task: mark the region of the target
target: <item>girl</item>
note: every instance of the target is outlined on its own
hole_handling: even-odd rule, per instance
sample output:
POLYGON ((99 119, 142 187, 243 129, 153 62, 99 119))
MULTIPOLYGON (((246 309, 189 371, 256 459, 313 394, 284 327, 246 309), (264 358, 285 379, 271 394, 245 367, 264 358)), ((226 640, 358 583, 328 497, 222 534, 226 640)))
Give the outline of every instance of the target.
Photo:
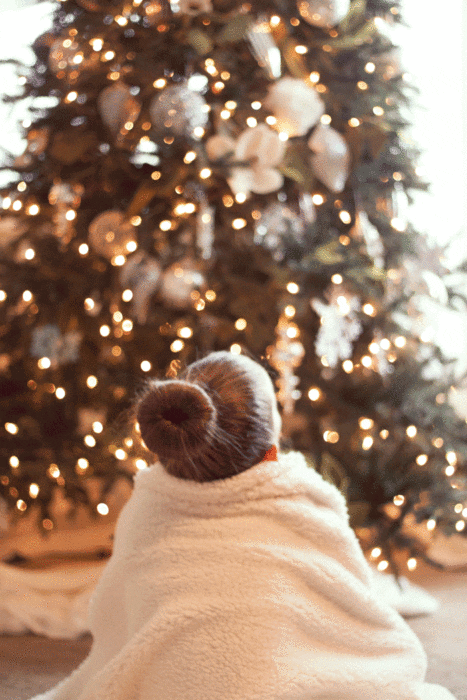
POLYGON ((144 442, 160 461, 136 475, 134 492, 121 513, 116 531, 114 552, 98 584, 91 607, 92 649, 87 659, 68 679, 35 700, 454 700, 450 691, 424 682, 427 658, 419 641, 398 613, 378 599, 372 585, 372 573, 351 527, 343 494, 307 466, 301 453, 277 454, 281 424, 272 382, 264 368, 246 356, 217 351, 189 366, 180 378, 152 382, 137 405, 137 417, 144 442))

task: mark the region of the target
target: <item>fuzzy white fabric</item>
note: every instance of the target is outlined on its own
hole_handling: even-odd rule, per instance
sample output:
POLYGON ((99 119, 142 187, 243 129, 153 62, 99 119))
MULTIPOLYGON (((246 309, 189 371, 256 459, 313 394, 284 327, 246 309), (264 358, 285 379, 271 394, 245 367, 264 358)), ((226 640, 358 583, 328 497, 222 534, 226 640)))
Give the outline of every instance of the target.
POLYGON ((345 497, 308 466, 300 453, 281 454, 276 462, 262 462, 246 472, 225 480, 203 483, 183 481, 167 474, 159 463, 137 474, 133 494, 122 511, 117 527, 114 551, 97 586, 91 606, 91 628, 95 641, 87 659, 68 679, 34 700, 376 700, 453 700, 453 695, 441 686, 424 683, 427 661, 421 643, 398 613, 378 597, 369 566, 349 522, 345 497))

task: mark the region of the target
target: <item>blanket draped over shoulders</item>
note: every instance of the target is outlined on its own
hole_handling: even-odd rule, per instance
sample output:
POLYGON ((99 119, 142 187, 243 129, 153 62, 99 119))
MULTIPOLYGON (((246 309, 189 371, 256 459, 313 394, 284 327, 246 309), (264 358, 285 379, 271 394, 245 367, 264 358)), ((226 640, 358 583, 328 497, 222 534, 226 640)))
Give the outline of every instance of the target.
POLYGON ((265 461, 230 479, 201 483, 174 478, 158 463, 136 474, 134 491, 118 520, 113 553, 99 581, 91 603, 90 622, 94 642, 89 655, 79 668, 59 685, 33 700, 376 700, 456 700, 447 689, 425 682, 427 659, 421 643, 400 615, 376 595, 371 571, 349 522, 345 496, 307 465, 301 453, 280 454, 277 461, 265 461))

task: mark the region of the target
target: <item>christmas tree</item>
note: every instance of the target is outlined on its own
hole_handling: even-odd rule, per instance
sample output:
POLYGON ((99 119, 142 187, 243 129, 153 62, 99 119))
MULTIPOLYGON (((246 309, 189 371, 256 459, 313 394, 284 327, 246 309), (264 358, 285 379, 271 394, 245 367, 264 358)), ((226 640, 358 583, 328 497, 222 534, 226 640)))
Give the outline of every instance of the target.
POLYGON ((109 511, 105 499, 115 480, 147 465, 151 457, 141 443, 131 412, 132 403, 149 376, 173 376, 204 352, 221 349, 248 353, 273 371, 284 421, 284 447, 302 450, 315 468, 346 492, 352 523, 381 570, 396 566, 393 553, 404 551, 409 568, 427 551, 403 526, 410 517, 448 534, 464 532, 466 512, 465 426, 449 405, 450 368, 429 335, 429 324, 420 314, 416 298, 429 294, 454 305, 457 297, 439 251, 411 226, 407 209, 413 191, 427 188, 417 169, 417 150, 405 133, 407 110, 414 96, 393 41, 393 28, 401 19, 399 3, 386 0, 255 0, 241 4, 224 0, 65 0, 58 2, 51 30, 34 43, 35 65, 20 77, 23 93, 10 100, 32 99, 31 119, 24 127, 26 151, 4 165, 18 175, 2 193, 0 224, 0 392, 2 399, 0 458, 1 492, 16 518, 34 509, 44 533, 55 527, 51 503, 58 488, 75 508, 83 504, 103 516, 109 511), (86 486, 90 475, 100 483, 100 494, 91 496, 86 486))

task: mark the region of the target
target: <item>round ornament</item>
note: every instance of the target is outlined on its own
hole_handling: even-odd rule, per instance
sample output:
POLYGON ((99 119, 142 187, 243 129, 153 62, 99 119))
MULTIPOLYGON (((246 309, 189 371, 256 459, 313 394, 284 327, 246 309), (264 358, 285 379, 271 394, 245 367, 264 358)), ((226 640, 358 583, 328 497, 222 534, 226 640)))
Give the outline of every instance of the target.
POLYGON ((23 234, 27 231, 27 227, 21 219, 14 216, 0 216, 0 249, 8 245, 18 239, 23 234))
POLYGON ((189 258, 173 264, 164 272, 160 290, 160 294, 165 303, 176 309, 185 309, 190 308, 197 299, 199 291, 205 288, 206 284, 204 276, 197 268, 196 262, 189 258))
POLYGON ((284 132, 290 137, 305 135, 311 127, 315 125, 323 114, 325 109, 325 104, 316 89, 308 86, 302 79, 286 76, 271 84, 268 90, 268 94, 263 104, 266 109, 270 110, 276 119, 275 128, 278 132, 284 132))
POLYGON ((132 255, 122 269, 120 276, 120 282, 123 289, 129 289, 133 292, 132 303, 135 316, 138 323, 142 324, 146 323, 148 316, 150 299, 152 295, 158 288, 161 282, 162 270, 161 266, 158 261, 140 250, 132 255))
POLYGON ((207 104, 201 95, 193 91, 185 84, 168 86, 152 100, 149 108, 152 124, 159 130, 168 129, 180 136, 191 136, 196 127, 205 127, 209 118, 206 110, 207 104))
POLYGON ((186 14, 194 16, 203 13, 209 13, 213 11, 211 0, 178 0, 178 4, 179 10, 181 14, 186 14))
POLYGON ((140 104, 131 93, 130 88, 125 84, 120 82, 103 89, 98 98, 98 107, 99 113, 104 124, 109 128, 112 133, 117 134, 124 125, 128 122, 134 122, 139 115, 141 108, 140 104))
POLYGON ((80 49, 79 44, 67 38, 66 39, 60 38, 53 42, 52 46, 50 48, 48 61, 50 69, 56 73, 61 70, 65 70, 69 68, 76 68, 80 63, 74 61, 80 49))
POLYGON ((136 239, 135 229, 130 222, 126 220, 122 212, 115 210, 110 210, 104 212, 93 219, 89 227, 89 242, 96 252, 110 259, 117 255, 128 255, 127 244, 136 239))
POLYGON ((291 209, 283 204, 279 203, 273 203, 266 207, 261 217, 256 224, 254 234, 254 242, 263 246, 273 252, 273 258, 279 261, 283 259, 285 252, 287 246, 296 243, 302 243, 305 226, 303 219, 291 209))
POLYGON ((153 26, 168 20, 171 14, 171 4, 166 0, 151 0, 144 4, 145 18, 145 24, 149 26, 153 26))
POLYGON ((332 27, 339 23, 348 13, 350 8, 350 0, 299 0, 297 4, 298 10, 302 18, 311 25, 324 28, 328 27, 332 27))

